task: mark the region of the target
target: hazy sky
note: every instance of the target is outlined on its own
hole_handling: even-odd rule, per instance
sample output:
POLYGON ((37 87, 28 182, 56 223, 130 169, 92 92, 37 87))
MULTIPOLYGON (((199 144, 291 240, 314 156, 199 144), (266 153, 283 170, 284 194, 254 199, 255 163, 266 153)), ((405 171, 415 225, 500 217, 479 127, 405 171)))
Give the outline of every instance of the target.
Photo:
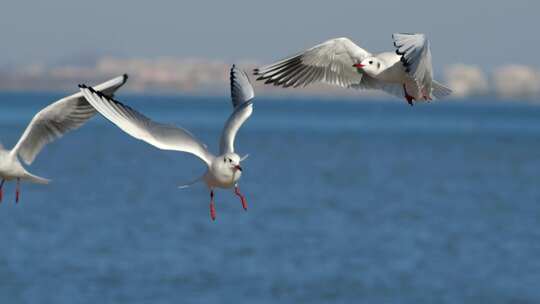
POLYGON ((122 1, 106 0, 80 1, 72 0, 28 1, 9 1, 3 0, 0 12, 0 35, 2 42, 0 66, 25 63, 44 63, 51 64, 71 62, 84 58, 105 55, 128 57, 184 56, 213 58, 228 60, 253 59, 267 62, 285 56, 333 37, 348 36, 372 53, 392 49, 391 34, 397 31, 427 33, 431 41, 435 65, 454 63, 478 64, 489 69, 501 64, 518 63, 540 66, 539 52, 540 48, 539 22, 540 0, 507 0, 477 1, 471 0, 425 1, 416 0, 398 1, 365 1, 357 0, 335 1, 296 1, 292 0, 252 1, 178 1, 122 1))

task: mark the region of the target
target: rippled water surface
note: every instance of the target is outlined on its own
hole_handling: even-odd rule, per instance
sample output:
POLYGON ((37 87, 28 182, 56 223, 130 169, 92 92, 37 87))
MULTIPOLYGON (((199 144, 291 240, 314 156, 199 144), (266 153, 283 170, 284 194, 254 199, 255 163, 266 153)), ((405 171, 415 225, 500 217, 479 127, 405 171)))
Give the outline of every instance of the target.
MULTIPOLYGON (((540 303, 540 106, 510 103, 466 103, 453 101, 408 107, 403 101, 274 100, 258 98, 253 115, 238 134, 236 148, 241 155, 249 153, 240 185, 248 199, 249 211, 245 213, 232 191, 217 190, 217 221, 211 223, 208 212, 209 195, 203 184, 180 190, 176 186, 201 174, 205 166, 196 158, 186 154, 161 151, 125 135, 100 117, 44 149, 29 170, 54 181, 49 186, 23 184, 20 204, 14 205, 14 184, 5 185, 4 200, 0 207, 0 303, 415 303, 540 303)), ((228 98, 178 97, 152 97, 121 95, 120 99, 157 120, 185 126, 216 151, 221 128, 231 110, 228 98)), ((60 94, 0 94, 0 141, 7 147, 13 146, 33 115, 60 94)))

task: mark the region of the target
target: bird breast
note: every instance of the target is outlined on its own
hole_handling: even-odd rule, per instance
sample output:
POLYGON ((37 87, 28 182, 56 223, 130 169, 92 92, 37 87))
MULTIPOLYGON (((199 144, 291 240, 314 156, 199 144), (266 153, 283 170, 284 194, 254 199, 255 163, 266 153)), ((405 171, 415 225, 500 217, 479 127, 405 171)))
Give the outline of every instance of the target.
POLYGON ((230 168, 225 166, 212 166, 206 175, 205 180, 210 187, 230 188, 234 186, 239 179, 241 175, 241 171, 234 171, 230 168))

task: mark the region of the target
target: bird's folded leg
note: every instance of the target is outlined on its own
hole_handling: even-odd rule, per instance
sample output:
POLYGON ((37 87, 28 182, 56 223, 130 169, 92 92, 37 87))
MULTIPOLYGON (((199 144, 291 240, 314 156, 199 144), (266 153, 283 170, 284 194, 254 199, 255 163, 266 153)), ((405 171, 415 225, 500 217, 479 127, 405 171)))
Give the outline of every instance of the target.
POLYGON ((214 194, 213 190, 211 190, 210 195, 211 199, 210 206, 210 215, 212 220, 214 221, 216 217, 216 213, 214 201, 214 194))
POLYGON ((409 105, 413 106, 413 101, 415 98, 413 96, 409 95, 406 89, 405 83, 404 85, 403 83, 404 95, 405 93, 405 98, 407 101, 409 105))
POLYGON ((427 101, 431 101, 433 99, 429 96, 431 95, 427 92, 426 88, 423 88, 422 91, 423 99, 427 101))
POLYGON ((238 185, 235 185, 235 194, 240 197, 243 209, 247 211, 247 201, 244 195, 241 193, 239 188, 238 185))
POLYGON ((0 203, 2 202, 3 196, 3 186, 5 181, 3 178, 2 181, 0 183, 0 203))
POLYGON ((20 202, 19 201, 20 193, 20 178, 17 178, 16 193, 16 203, 20 202))

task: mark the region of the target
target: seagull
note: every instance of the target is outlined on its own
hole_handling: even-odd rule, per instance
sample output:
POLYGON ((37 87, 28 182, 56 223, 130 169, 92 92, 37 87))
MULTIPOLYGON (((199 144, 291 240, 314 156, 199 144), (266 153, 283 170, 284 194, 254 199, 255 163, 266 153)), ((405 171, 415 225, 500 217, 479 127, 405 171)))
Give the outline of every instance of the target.
POLYGON ((252 115, 254 91, 246 73, 233 65, 230 71, 230 82, 233 111, 225 124, 221 135, 219 156, 215 156, 207 150, 207 146, 194 137, 190 132, 182 128, 153 121, 130 107, 94 89, 83 84, 79 86, 82 93, 93 107, 106 118, 126 133, 159 149, 185 152, 195 155, 207 165, 207 171, 200 177, 186 185, 180 186, 181 189, 202 181, 206 184, 210 192, 210 215, 213 222, 216 217, 216 212, 214 200, 214 188, 234 188, 234 192, 240 199, 244 210, 247 210, 247 202, 245 197, 240 191, 238 184, 242 171, 240 164, 247 156, 241 157, 235 152, 234 145, 236 134, 241 126, 252 115))
MULTIPOLYGON (((18 158, 20 158, 28 165, 32 164, 35 158, 45 145, 60 137, 69 131, 79 128, 97 113, 93 107, 89 104, 80 92, 59 100, 46 107, 36 114, 15 146, 10 150, 6 150, 0 144, 0 203, 2 200, 3 193, 2 189, 6 181, 17 180, 16 195, 16 202, 18 203, 20 195, 20 180, 26 180, 35 183, 42 184, 46 184, 50 182, 49 180, 29 173, 23 166, 18 158)), ((95 88, 108 96, 112 96, 127 80, 127 75, 123 75, 96 86, 95 88)))
POLYGON ((434 98, 440 99, 450 94, 451 90, 433 79, 430 45, 429 41, 424 34, 417 34, 395 33, 393 37, 395 51, 376 54, 372 54, 345 37, 332 39, 322 43, 288 58, 260 68, 254 69, 254 75, 260 76, 256 80, 264 80, 266 84, 284 87, 304 87, 315 82, 321 82, 341 87, 361 89, 379 89, 400 98, 404 97, 411 106, 414 100, 424 100, 429 101, 434 98))

